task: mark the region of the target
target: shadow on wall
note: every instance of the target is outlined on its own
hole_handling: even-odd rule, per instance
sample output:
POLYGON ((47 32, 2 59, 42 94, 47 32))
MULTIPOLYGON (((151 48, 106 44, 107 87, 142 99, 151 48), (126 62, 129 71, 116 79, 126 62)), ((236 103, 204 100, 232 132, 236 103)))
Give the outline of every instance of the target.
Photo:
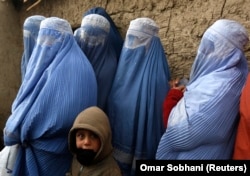
POLYGON ((23 1, 21 0, 12 0, 12 2, 14 6, 17 10, 20 10, 23 4, 23 1))
POLYGON ((42 0, 12 0, 12 2, 16 10, 21 10, 22 7, 24 3, 30 4, 29 5, 29 7, 25 10, 28 11, 32 9, 32 8, 36 6, 40 3, 41 3, 42 0))

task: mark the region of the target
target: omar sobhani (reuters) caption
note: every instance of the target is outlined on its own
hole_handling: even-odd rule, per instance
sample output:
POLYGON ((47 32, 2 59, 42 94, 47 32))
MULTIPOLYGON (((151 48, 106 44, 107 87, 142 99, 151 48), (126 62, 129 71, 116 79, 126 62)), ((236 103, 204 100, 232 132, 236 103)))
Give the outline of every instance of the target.
POLYGON ((247 168, 250 168, 250 160, 137 160, 136 163, 136 176, 144 175, 152 175, 156 176, 165 175, 186 175, 184 176, 191 175, 195 175, 195 176, 199 175, 203 176, 204 175, 222 175, 220 176, 230 175, 234 176, 243 175, 249 176, 250 174, 250 173, 247 168))

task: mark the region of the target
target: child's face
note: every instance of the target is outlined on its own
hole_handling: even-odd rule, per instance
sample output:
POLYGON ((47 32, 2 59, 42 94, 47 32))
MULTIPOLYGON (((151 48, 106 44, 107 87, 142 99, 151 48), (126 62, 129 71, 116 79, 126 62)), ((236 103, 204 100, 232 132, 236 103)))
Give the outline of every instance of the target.
POLYGON ((91 149, 95 151, 93 152, 98 152, 99 149, 101 145, 101 142, 99 138, 96 134, 89 130, 83 129, 79 129, 78 131, 77 129, 76 136, 76 147, 79 149, 91 149))

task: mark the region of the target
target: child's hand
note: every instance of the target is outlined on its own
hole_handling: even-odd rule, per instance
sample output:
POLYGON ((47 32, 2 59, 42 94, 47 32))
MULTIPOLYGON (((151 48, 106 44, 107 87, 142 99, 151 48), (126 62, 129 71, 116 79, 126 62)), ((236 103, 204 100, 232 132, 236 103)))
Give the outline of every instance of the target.
POLYGON ((170 88, 175 89, 177 89, 183 92, 185 91, 186 87, 185 85, 179 85, 179 81, 181 81, 179 79, 175 79, 173 80, 172 80, 169 82, 170 86, 170 88))

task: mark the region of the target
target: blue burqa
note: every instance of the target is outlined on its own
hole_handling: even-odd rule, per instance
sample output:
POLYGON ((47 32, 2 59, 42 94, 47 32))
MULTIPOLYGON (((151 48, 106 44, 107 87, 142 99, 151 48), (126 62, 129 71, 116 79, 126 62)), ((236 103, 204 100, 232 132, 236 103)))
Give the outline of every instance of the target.
POLYGON ((114 81, 111 91, 108 103, 108 117, 109 115, 112 130, 114 151, 114 156, 121 168, 124 175, 134 175, 135 163, 135 159, 154 159, 157 147, 160 139, 164 131, 162 116, 162 103, 169 89, 168 83, 170 76, 168 65, 162 44, 158 36, 158 28, 154 21, 148 18, 139 18, 132 21, 131 22, 127 32, 125 42, 122 51, 114 81))
POLYGON ((104 8, 100 7, 96 7, 89 9, 85 14, 84 12, 83 17, 90 14, 96 14, 100 15, 104 17, 109 21, 110 25, 110 29, 109 38, 111 38, 111 42, 115 50, 117 57, 117 59, 119 59, 121 52, 124 40, 123 39, 115 23, 110 16, 106 11, 104 8))
POLYGON ((68 149, 67 142, 68 133, 73 123, 76 116, 84 109, 91 106, 96 105, 97 97, 97 85, 94 72, 92 66, 75 41, 70 24, 66 20, 55 17, 50 17, 42 21, 36 44, 27 67, 27 71, 16 98, 13 103, 12 107, 12 111, 4 129, 4 143, 8 146, 16 144, 20 144, 16 163, 14 168, 13 175, 24 176, 63 176, 70 168, 72 157, 68 149))
POLYGON ((91 14, 86 16, 82 20, 81 27, 75 30, 74 36, 78 44, 82 50, 86 55, 92 65, 95 72, 97 81, 98 89, 98 93, 97 106, 106 112, 107 99, 110 92, 113 81, 117 67, 117 58, 115 50, 112 44, 112 39, 109 35, 110 29, 110 25, 107 19, 100 15, 96 14, 91 14))
POLYGON ((26 19, 24 22, 23 27, 23 44, 24 50, 21 62, 21 71, 22 81, 24 77, 24 76, 26 72, 27 65, 29 61, 30 57, 35 46, 39 30, 41 21, 45 19, 45 17, 40 15, 35 15, 27 18, 26 19))
POLYGON ((231 159, 235 138, 235 134, 238 120, 239 104, 239 99, 248 74, 247 61, 243 51, 243 47, 248 41, 248 36, 247 32, 243 26, 236 22, 231 20, 222 19, 217 21, 205 31, 198 49, 197 55, 195 59, 191 70, 190 79, 183 97, 171 111, 166 131, 162 137, 156 155, 156 159, 162 160, 171 159, 171 160, 200 159, 210 160, 211 159, 231 159))

